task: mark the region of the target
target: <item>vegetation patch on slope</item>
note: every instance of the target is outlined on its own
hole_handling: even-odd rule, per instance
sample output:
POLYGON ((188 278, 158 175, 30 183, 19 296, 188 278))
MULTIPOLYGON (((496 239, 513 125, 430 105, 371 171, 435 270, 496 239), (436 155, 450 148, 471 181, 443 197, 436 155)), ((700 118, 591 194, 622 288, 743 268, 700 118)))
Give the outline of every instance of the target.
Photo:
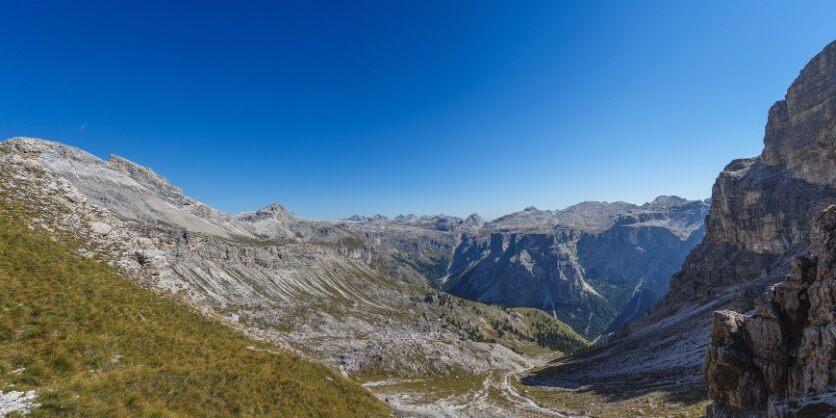
POLYGON ((81 243, 69 236, 57 235, 26 223, 35 216, 4 196, 0 196, 0 391, 36 389, 40 406, 31 411, 31 416, 185 416, 206 417, 237 416, 389 416, 389 408, 357 384, 326 367, 287 353, 276 352, 272 346, 256 343, 210 319, 201 317, 180 302, 157 295, 120 276, 109 266, 78 254, 75 250, 81 243))
POLYGON ((573 354, 587 350, 591 345, 588 341, 574 331, 571 327, 540 310, 532 308, 516 308, 498 307, 471 301, 462 301, 467 305, 477 314, 475 318, 464 323, 457 322, 452 324, 466 332, 469 338, 476 341, 498 343, 507 347, 518 353, 533 356, 543 354, 573 354))
POLYGON ((590 340, 595 340, 607 330, 630 301, 638 283, 611 283, 605 278, 592 279, 587 277, 587 282, 599 292, 600 297, 590 293, 582 293, 580 304, 556 306, 555 313, 557 318, 570 326, 581 335, 590 340))

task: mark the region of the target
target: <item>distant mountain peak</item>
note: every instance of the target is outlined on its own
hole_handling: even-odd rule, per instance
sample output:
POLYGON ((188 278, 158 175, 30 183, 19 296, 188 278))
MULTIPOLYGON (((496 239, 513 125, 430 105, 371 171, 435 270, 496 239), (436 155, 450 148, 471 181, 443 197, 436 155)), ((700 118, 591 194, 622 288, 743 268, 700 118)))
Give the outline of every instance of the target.
POLYGON ((474 212, 469 216, 468 217, 464 222, 465 225, 475 227, 481 227, 483 221, 481 217, 481 216, 474 212))
POLYGON ((280 203, 274 203, 256 211, 258 213, 266 212, 277 213, 285 211, 287 211, 285 207, 280 203))
POLYGON ((661 195, 656 198, 652 201, 641 206, 644 207, 661 207, 680 206, 689 202, 689 200, 678 196, 672 195, 661 195))

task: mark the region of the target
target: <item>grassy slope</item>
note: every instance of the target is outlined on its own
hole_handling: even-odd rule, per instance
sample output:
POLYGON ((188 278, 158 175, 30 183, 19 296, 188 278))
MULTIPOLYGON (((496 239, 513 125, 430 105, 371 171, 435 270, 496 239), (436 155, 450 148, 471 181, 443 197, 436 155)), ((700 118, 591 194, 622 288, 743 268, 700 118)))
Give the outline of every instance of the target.
POLYGON ((482 304, 482 303, 464 300, 484 322, 468 321, 462 328, 472 336, 481 336, 484 340, 493 341, 520 353, 532 356, 543 354, 550 354, 556 356, 563 354, 571 354, 584 351, 592 345, 567 325, 544 312, 537 309, 520 307, 510 308, 482 304), (538 344, 537 335, 549 334, 552 338, 549 343, 538 344), (517 321, 510 321, 513 317, 517 321))
POLYGON ((270 346, 256 343, 211 320, 203 318, 178 302, 153 293, 120 276, 105 264, 77 255, 73 238, 63 236, 55 243, 45 231, 28 229, 25 221, 33 216, 0 196, 0 391, 37 389, 41 407, 32 411, 31 416, 198 416, 202 417, 223 416, 389 416, 388 408, 363 388, 328 368, 285 353, 269 352, 270 346))

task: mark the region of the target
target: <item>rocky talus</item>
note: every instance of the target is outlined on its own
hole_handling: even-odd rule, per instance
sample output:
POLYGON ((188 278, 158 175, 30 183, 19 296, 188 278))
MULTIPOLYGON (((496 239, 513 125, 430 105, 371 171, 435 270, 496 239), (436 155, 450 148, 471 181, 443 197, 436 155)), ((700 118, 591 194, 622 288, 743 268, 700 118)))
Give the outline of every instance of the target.
POLYGON ((795 257, 791 272, 784 281, 768 288, 763 301, 752 314, 742 314, 727 310, 715 311, 712 322, 711 343, 707 348, 703 374, 710 387, 710 396, 713 402, 708 409, 708 418, 761 417, 779 418, 800 416, 807 417, 831 417, 836 415, 836 295, 836 206, 831 206, 812 221, 810 255, 795 257))
MULTIPOLYGON (((506 377, 532 366, 537 360, 519 355, 506 346, 550 352, 517 335, 535 334, 524 314, 472 303, 386 276, 372 267, 372 251, 364 244, 367 238, 334 222, 305 221, 278 204, 253 212, 229 215, 190 198, 151 170, 115 156, 105 161, 81 150, 58 143, 28 138, 16 138, 0 143, 0 196, 40 215, 32 219, 31 227, 63 231, 80 239, 79 253, 105 260, 156 291, 175 295, 206 315, 258 339, 324 363, 362 382, 400 413, 471 417, 562 415, 528 403, 505 384, 506 377), (443 389, 437 382, 444 379, 477 382, 454 394, 443 389), (500 325, 508 331, 503 338, 498 335, 500 325)), ((537 322, 564 326, 544 315, 537 322)), ((585 340, 568 332, 563 334, 584 346, 585 340)), ((444 218, 431 223, 443 228, 444 218)))
POLYGON ((391 219, 380 215, 369 217, 356 215, 335 225, 363 237, 371 255, 370 265, 379 271, 409 283, 433 287, 467 299, 507 306, 522 306, 540 309, 571 325, 578 332, 590 339, 615 330, 624 322, 640 318, 666 291, 671 275, 677 271, 688 252, 701 240, 704 233, 702 223, 711 202, 704 200, 691 201, 674 196, 661 196, 641 206, 623 202, 584 202, 558 211, 542 210, 531 207, 484 224, 476 213, 464 219, 439 214, 418 217, 412 214, 391 219))

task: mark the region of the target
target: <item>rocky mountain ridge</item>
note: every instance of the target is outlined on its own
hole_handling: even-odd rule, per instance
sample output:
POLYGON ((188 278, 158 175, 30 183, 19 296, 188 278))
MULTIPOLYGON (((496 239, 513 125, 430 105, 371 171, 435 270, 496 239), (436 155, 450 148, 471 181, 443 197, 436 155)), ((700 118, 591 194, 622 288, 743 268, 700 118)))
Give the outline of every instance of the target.
POLYGON ((836 351, 828 338, 833 247, 831 243, 833 209, 824 210, 836 204, 836 192, 832 168, 836 155, 836 41, 811 60, 790 87, 786 97, 770 108, 764 139, 764 150, 760 156, 732 161, 718 177, 712 189, 711 208, 705 220, 705 237, 687 256, 680 271, 671 279, 669 291, 649 315, 621 328, 611 344, 592 356, 580 356, 562 361, 529 378, 531 384, 563 386, 585 382, 600 391, 611 391, 628 382, 634 393, 662 387, 673 394, 673 387, 688 382, 697 403, 709 398, 708 417, 832 417, 836 384, 830 375, 836 351))
POLYGON ((685 263, 682 274, 675 278, 668 304, 684 297, 705 298, 723 287, 738 286, 729 308, 714 314, 711 345, 707 349, 704 370, 713 403, 708 410, 710 417, 751 417, 830 416, 836 412, 836 403, 832 395, 836 390, 836 380, 830 375, 836 352, 831 333, 833 300, 831 293, 836 248, 833 244, 836 195, 836 96, 836 42, 832 42, 807 64, 788 90, 786 97, 770 108, 762 155, 756 158, 734 161, 715 185, 720 211, 707 219, 708 240, 696 249, 685 263), (709 273, 707 262, 720 266, 709 273))
POLYGON ((641 206, 620 202, 584 202, 556 212, 528 208, 487 223, 476 233, 463 234, 443 286, 450 293, 475 300, 513 306, 530 306, 550 312, 588 338, 594 338, 628 320, 638 319, 666 291, 669 277, 679 269, 684 256, 703 238, 702 220, 711 204, 707 201, 690 201, 676 197, 663 196, 641 206))
POLYGON ((640 206, 624 202, 583 202, 558 211, 542 210, 532 207, 483 223, 478 214, 472 214, 466 220, 441 214, 390 219, 382 216, 365 217, 357 215, 336 224, 363 236, 372 254, 372 266, 386 274, 414 284, 431 286, 468 299, 507 306, 526 306, 543 310, 572 325, 575 330, 590 339, 614 330, 625 321, 638 319, 665 293, 670 276, 678 271, 685 256, 703 236, 702 221, 710 205, 710 201, 690 201, 674 196, 662 196, 640 206))
POLYGON ((0 144, 0 166, 19 182, 0 185, 4 192, 15 189, 26 206, 51 202, 47 209, 76 234, 97 242, 96 247, 78 249, 92 256, 104 256, 149 288, 179 295, 200 310, 222 318, 228 325, 288 350, 325 363, 362 382, 398 411, 419 411, 460 416, 506 416, 509 410, 520 416, 540 415, 544 411, 529 404, 503 383, 505 378, 538 362, 508 349, 548 354, 532 337, 544 333, 580 348, 587 343, 553 318, 472 303, 384 276, 369 266, 371 256, 360 235, 331 222, 312 222, 301 219, 279 205, 237 215, 224 214, 183 196, 181 191, 150 171, 115 156, 106 162, 80 150, 60 144, 28 138, 15 138, 0 144), (409 382, 451 379, 455 376, 480 383, 451 394, 432 383, 417 389, 409 382))
MULTIPOLYGON (((778 102, 770 109, 764 137, 764 150, 759 157, 732 161, 719 176, 713 188, 712 207, 706 222, 706 238, 686 260, 681 273, 674 278, 665 305, 686 299, 709 297, 714 288, 746 282, 771 284, 783 278, 789 271, 791 259, 797 254, 804 253, 810 242, 810 219, 832 203, 836 197, 834 177, 831 173, 836 156, 833 145, 836 102, 836 44, 830 44, 805 67, 789 89, 785 99, 778 102)), ((751 309, 752 303, 750 298, 739 302, 751 309)))

